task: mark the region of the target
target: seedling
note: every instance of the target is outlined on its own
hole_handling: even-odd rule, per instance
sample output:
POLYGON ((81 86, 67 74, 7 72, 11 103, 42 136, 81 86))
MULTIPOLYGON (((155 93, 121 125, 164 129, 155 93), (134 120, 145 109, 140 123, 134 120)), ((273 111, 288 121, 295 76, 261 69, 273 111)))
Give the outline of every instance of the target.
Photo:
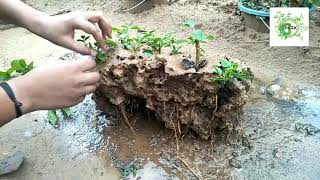
POLYGON ((25 59, 16 59, 18 60, 13 60, 11 63, 11 68, 5 71, 0 71, 0 82, 2 82, 10 79, 14 74, 23 75, 27 73, 28 72, 33 69, 33 62, 32 62, 29 64, 26 63, 25 59))
POLYGON ((126 167, 121 169, 121 174, 122 178, 126 178, 130 176, 132 174, 134 178, 137 174, 138 169, 136 165, 132 164, 130 165, 129 165, 126 167))
MULTIPOLYGON (((97 42, 95 42, 92 46, 92 43, 88 41, 90 37, 91 36, 87 36, 83 35, 76 41, 82 42, 88 47, 91 49, 95 50, 97 54, 96 53, 96 58, 95 60, 97 64, 101 64, 106 61, 107 57, 107 55, 105 51, 101 48, 99 43, 97 42)), ((110 39, 107 39, 105 42, 105 44, 109 47, 113 48, 117 47, 117 43, 110 39)))
MULTIPOLYGON (((8 80, 14 77, 15 76, 24 75, 26 74, 34 68, 33 64, 35 64, 32 62, 28 64, 27 64, 25 59, 19 59, 11 61, 11 66, 8 70, 4 71, 0 71, 0 83, 8 80)), ((49 111, 48 112, 48 117, 49 123, 51 123, 53 125, 57 125, 59 119, 57 115, 57 111, 59 110, 51 110, 49 111)), ((72 110, 71 112, 70 108, 65 108, 60 110, 64 117, 69 118, 72 116, 72 110)))
POLYGON ((213 81, 216 81, 224 85, 228 82, 235 78, 241 81, 243 81, 248 80, 251 76, 251 74, 245 69, 241 69, 239 68, 239 64, 233 62, 226 58, 226 59, 221 60, 218 66, 215 66, 213 72, 216 74, 218 74, 218 77, 213 78, 213 81))
POLYGON ((189 28, 193 30, 193 34, 192 36, 188 38, 188 43, 192 45, 195 45, 196 51, 196 69, 198 70, 200 67, 200 61, 201 51, 205 51, 200 48, 200 43, 206 43, 207 41, 211 41, 215 39, 214 36, 210 35, 205 35, 202 30, 198 29, 196 26, 196 22, 192 20, 188 20, 183 23, 184 27, 185 27, 189 28))
POLYGON ((122 44, 124 49, 133 50, 137 50, 135 43, 136 43, 134 39, 134 38, 131 37, 132 30, 141 31, 141 28, 138 26, 125 26, 125 25, 118 28, 112 28, 112 31, 117 33, 119 39, 119 43, 122 44))
POLYGON ((53 125, 54 126, 58 125, 59 119, 59 118, 57 114, 59 110, 65 118, 71 118, 73 114, 73 113, 70 108, 63 108, 65 109, 55 110, 49 110, 47 115, 48 117, 48 119, 49 123, 53 125))

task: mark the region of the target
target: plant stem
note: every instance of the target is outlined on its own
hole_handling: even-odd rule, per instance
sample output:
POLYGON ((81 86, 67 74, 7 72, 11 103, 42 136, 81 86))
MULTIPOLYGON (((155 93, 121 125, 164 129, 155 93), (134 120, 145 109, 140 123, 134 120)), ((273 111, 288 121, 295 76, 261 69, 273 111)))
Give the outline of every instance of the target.
POLYGON ((200 42, 198 41, 196 41, 196 69, 198 72, 200 61, 200 50, 201 52, 200 46, 200 42))

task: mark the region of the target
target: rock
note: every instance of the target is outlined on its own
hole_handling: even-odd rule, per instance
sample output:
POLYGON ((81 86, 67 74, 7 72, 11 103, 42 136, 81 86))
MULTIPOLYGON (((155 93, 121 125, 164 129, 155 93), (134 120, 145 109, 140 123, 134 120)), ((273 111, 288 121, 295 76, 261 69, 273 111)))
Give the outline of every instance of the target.
POLYGON ((277 92, 281 89, 280 85, 274 84, 276 85, 273 85, 267 88, 266 90, 267 94, 274 96, 276 93, 277 95, 277 92))
POLYGON ((305 132, 310 135, 315 135, 315 134, 320 132, 320 129, 311 124, 296 123, 295 126, 296 131, 301 132, 305 132))
POLYGON ((182 60, 180 64, 182 68, 182 69, 187 70, 195 67, 195 65, 194 61, 193 61, 189 59, 186 59, 186 58, 182 60))
POLYGON ((232 152, 232 156, 234 157, 238 157, 239 156, 238 152, 232 152))
POLYGON ((4 160, 0 160, 0 175, 2 175, 10 173, 16 171, 21 165, 24 159, 24 153, 20 151, 19 151, 8 157, 3 159, 4 160))
MULTIPOLYGON (((156 119, 165 123, 166 128, 173 129, 178 126, 190 128, 202 138, 208 140, 212 129, 223 131, 237 131, 242 124, 243 118, 243 108, 248 97, 247 94, 251 84, 244 81, 239 81, 235 78, 223 87, 218 83, 212 80, 216 75, 212 73, 212 68, 204 68, 197 72, 192 69, 188 70, 183 70, 180 66, 181 59, 171 56, 167 56, 160 58, 145 60, 119 61, 115 58, 120 53, 110 54, 109 58, 100 70, 101 80, 100 84, 95 93, 96 101, 104 103, 97 103, 97 109, 108 112, 108 108, 105 107, 124 108, 130 115, 136 111, 144 112, 148 110, 154 111, 156 119), (138 105, 136 110, 132 111, 128 108, 131 103, 138 105)), ((205 66, 208 61, 203 61, 205 66)), ((191 59, 185 56, 184 59, 191 59)), ((211 64, 206 65, 211 67, 211 64)))
POLYGON ((241 164, 241 163, 238 159, 234 158, 233 158, 229 160, 229 164, 231 167, 238 168, 238 169, 242 167, 241 164))

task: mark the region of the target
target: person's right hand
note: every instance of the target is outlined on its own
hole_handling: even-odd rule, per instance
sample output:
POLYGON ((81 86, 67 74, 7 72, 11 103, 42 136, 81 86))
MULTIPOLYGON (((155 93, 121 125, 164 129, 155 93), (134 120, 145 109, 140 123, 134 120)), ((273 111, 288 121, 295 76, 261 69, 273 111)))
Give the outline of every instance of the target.
POLYGON ((61 64, 47 65, 38 67, 23 76, 12 79, 8 83, 15 93, 17 100, 23 104, 22 108, 23 114, 37 110, 43 110, 58 109, 72 106, 81 102, 87 94, 93 93, 96 89, 96 85, 100 78, 99 73, 95 71, 96 64, 94 60, 86 59, 87 60, 74 61, 61 64))

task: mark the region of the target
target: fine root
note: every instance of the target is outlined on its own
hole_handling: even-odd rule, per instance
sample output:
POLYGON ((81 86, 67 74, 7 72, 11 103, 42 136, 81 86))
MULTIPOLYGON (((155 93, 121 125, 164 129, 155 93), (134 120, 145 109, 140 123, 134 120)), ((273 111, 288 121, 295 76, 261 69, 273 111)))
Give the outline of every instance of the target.
POLYGON ((203 179, 200 174, 200 170, 198 175, 195 171, 195 170, 192 169, 181 157, 177 156, 177 160, 178 159, 192 172, 198 180, 203 180, 203 179))
POLYGON ((126 114, 124 104, 121 104, 120 106, 120 110, 122 115, 125 120, 126 123, 135 135, 136 135, 136 134, 132 126, 131 125, 129 120, 126 114))

